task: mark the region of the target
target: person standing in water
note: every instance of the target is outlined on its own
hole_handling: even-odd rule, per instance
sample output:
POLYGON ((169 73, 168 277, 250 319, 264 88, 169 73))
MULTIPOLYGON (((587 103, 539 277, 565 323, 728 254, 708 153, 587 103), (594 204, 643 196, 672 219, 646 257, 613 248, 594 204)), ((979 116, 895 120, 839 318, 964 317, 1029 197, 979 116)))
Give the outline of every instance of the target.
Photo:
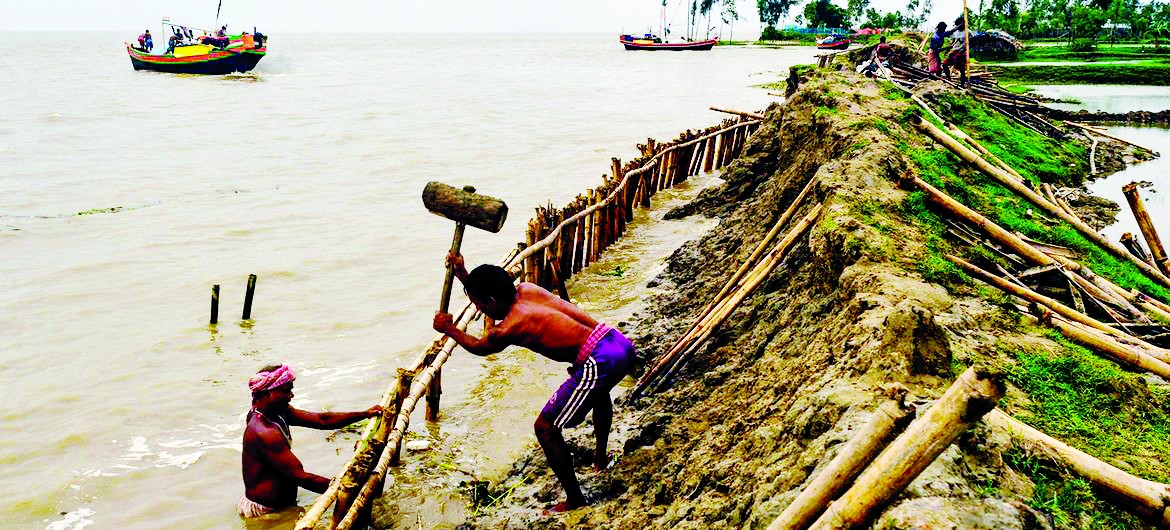
POLYGON ((447 256, 447 264, 453 268, 473 304, 495 322, 482 338, 469 335, 456 327, 450 314, 440 312, 435 315, 433 329, 449 336, 469 352, 481 356, 497 353, 511 345, 527 348, 555 361, 570 363, 568 379, 558 388, 544 406, 534 424, 536 435, 552 469, 566 492, 567 500, 549 508, 549 512, 563 512, 588 505, 575 474, 570 448, 563 438, 562 429, 579 425, 591 409, 595 431, 596 445, 592 466, 599 472, 609 467, 607 444, 614 410, 609 393, 629 372, 635 353, 634 345, 619 331, 592 318, 579 308, 532 283, 522 282, 517 287, 505 269, 492 265, 481 265, 468 274, 461 255, 453 253, 447 256))
POLYGON ((252 407, 246 418, 247 425, 243 436, 242 469, 245 493, 238 502, 237 511, 241 517, 250 518, 269 514, 296 504, 298 488, 304 488, 320 494, 327 489, 330 479, 305 471, 301 462, 292 452, 291 426, 300 426, 318 429, 337 429, 364 419, 379 416, 384 412, 379 405, 360 412, 331 412, 317 413, 299 410, 290 406, 295 376, 291 368, 282 364, 265 367, 249 379, 248 384, 252 394, 252 407))

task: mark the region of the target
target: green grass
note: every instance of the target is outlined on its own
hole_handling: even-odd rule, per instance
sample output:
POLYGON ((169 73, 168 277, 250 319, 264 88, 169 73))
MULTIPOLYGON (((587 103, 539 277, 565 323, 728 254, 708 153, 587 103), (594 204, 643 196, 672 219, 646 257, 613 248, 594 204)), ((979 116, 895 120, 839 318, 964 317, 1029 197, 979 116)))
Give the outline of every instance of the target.
POLYGON ((987 70, 1001 82, 1043 84, 1121 84, 1170 86, 1170 63, 1161 61, 1141 61, 1136 63, 1124 64, 1025 65, 1009 66, 986 64, 987 70))
MULTIPOLYGON (((1051 330, 1048 337, 1059 345, 1061 351, 1054 352, 1038 348, 1031 351, 1006 351, 1017 359, 1017 365, 1007 367, 1008 380, 1027 394, 1029 399, 1014 412, 1019 419, 1052 436, 1140 477, 1161 482, 1170 481, 1170 396, 1165 392, 1148 387, 1142 376, 1123 371, 1113 362, 1101 358, 1051 330)), ((1004 457, 1012 468, 1028 476, 1036 486, 1032 506, 1052 514, 1058 527, 1082 526, 1072 523, 1085 513, 1092 518, 1092 528, 1144 527, 1133 517, 1108 504, 1096 501, 1087 482, 1058 469, 1045 458, 1030 454, 1023 449, 1013 448, 1004 457)))
POLYGON ((1039 181, 1062 185, 1080 185, 1088 171, 1087 153, 1082 145, 1071 141, 1059 142, 1021 126, 1009 118, 988 108, 980 102, 966 95, 944 94, 939 96, 938 111, 978 141, 988 150, 1035 183, 1039 181))

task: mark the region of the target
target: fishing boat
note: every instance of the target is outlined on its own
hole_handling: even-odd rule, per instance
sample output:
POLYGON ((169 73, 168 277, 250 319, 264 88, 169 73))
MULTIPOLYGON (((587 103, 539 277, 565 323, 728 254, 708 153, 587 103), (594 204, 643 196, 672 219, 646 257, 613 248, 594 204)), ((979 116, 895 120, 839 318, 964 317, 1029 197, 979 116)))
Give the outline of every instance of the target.
POLYGON ((199 43, 175 46, 173 52, 159 55, 149 53, 127 44, 126 49, 135 70, 146 70, 170 73, 187 74, 218 75, 251 71, 266 54, 266 38, 254 34, 228 36, 229 44, 224 47, 199 43))
POLYGON ((126 42, 126 49, 135 70, 146 70, 182 74, 221 75, 251 71, 266 54, 267 37, 253 28, 253 32, 230 35, 226 32, 227 26, 218 26, 222 4, 221 0, 217 4, 215 23, 218 31, 173 24, 167 16, 162 19, 163 34, 169 34, 166 51, 162 54, 152 54, 149 46, 140 49, 126 42), (195 31, 202 33, 197 38, 195 31))
POLYGON ((851 40, 842 35, 836 34, 827 36, 823 39, 817 41, 817 49, 842 50, 846 49, 851 45, 851 40))
POLYGON ((703 51, 710 50, 718 41, 718 37, 701 41, 687 41, 671 43, 662 42, 662 40, 655 36, 648 34, 642 37, 637 37, 630 35, 620 35, 620 41, 624 46, 626 50, 670 50, 681 51, 686 50, 703 51))
MULTIPOLYGON (((696 3, 692 2, 688 7, 686 35, 680 41, 670 42, 648 31, 642 37, 628 34, 620 34, 619 40, 623 45, 625 50, 640 50, 705 51, 710 50, 718 43, 719 37, 710 38, 710 32, 712 28, 708 28, 705 36, 700 40, 700 30, 696 25, 702 22, 702 16, 706 13, 708 26, 710 22, 710 11, 702 11, 696 3)), ((667 0, 662 0, 662 9, 659 19, 660 33, 669 37, 672 25, 667 23, 667 0)))

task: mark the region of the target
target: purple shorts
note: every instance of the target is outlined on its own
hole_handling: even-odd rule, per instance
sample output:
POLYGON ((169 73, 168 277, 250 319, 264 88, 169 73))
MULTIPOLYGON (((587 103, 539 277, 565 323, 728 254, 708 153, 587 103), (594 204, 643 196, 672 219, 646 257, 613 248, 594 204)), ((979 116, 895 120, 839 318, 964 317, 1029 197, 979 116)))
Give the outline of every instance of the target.
POLYGON ((572 427, 580 424, 599 400, 610 400, 609 393, 628 373, 635 353, 634 345, 619 331, 601 322, 592 332, 581 348, 575 363, 568 369, 570 376, 555 392, 541 411, 542 418, 559 428, 572 427))

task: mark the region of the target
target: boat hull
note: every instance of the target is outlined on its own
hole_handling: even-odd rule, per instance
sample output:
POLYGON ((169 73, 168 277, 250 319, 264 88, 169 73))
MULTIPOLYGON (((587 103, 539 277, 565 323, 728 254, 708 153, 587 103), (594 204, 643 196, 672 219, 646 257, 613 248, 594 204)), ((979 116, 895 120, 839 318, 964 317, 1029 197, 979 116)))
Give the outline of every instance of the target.
POLYGON ((266 54, 266 48, 259 48, 243 50, 217 50, 207 54, 182 57, 174 57, 146 54, 127 46, 127 50, 134 69, 181 74, 212 75, 223 75, 238 72, 250 72, 266 54))
POLYGON ((679 43, 640 43, 628 40, 620 39, 626 50, 659 51, 706 51, 711 49, 718 41, 718 39, 712 39, 704 41, 679 43))
POLYGON ((852 41, 843 41, 839 42, 830 44, 817 44, 817 49, 832 50, 842 50, 847 49, 850 45, 852 41))

